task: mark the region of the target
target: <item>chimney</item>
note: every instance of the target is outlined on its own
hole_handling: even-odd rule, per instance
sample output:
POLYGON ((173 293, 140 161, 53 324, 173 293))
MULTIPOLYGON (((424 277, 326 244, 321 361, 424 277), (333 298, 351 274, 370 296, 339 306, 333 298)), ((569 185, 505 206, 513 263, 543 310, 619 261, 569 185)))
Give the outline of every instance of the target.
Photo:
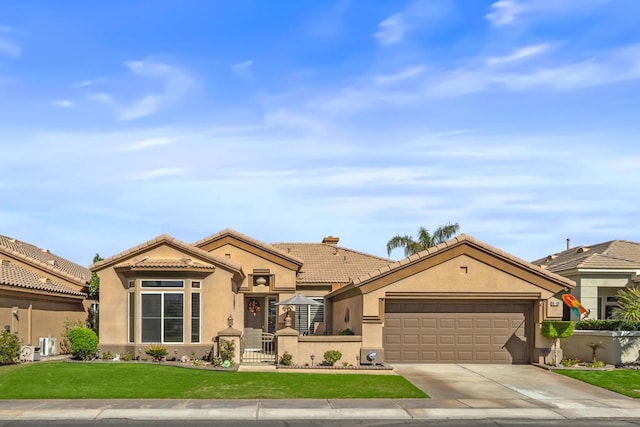
POLYGON ((329 236, 327 236, 323 238, 322 243, 334 245, 337 245, 339 241, 339 237, 329 236))
POLYGON ((569 250, 570 248, 570 238, 567 238, 566 241, 566 249, 569 250))

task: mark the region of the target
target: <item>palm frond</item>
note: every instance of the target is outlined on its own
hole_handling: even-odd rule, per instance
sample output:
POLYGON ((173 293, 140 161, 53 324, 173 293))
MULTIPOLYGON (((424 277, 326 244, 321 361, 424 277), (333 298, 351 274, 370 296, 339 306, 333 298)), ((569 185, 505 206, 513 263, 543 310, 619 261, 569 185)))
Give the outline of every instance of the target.
POLYGON ((618 297, 618 307, 613 310, 613 317, 619 319, 629 321, 640 321, 640 288, 626 288, 618 291, 617 295, 618 297))
POLYGON ((408 247, 415 245, 415 242, 412 237, 407 235, 403 236, 397 235, 390 239, 387 243, 387 252, 390 257, 392 251, 397 248, 404 248, 405 254, 406 255, 408 247))
POLYGON ((433 247, 448 240, 457 234, 460 228, 458 223, 448 223, 444 225, 437 228, 433 234, 433 247))

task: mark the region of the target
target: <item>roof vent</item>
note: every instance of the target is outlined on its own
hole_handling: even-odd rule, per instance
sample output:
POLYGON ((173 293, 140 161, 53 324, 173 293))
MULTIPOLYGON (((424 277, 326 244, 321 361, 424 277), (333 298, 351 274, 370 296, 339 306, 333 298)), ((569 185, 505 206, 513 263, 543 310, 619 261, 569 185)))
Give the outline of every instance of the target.
POLYGON ((14 243, 16 243, 16 239, 14 238, 9 238, 9 240, 8 238, 9 242, 14 243))
POLYGON ((337 245, 339 241, 339 237, 331 236, 327 236, 323 238, 322 243, 334 245, 337 245))
POLYGON ((51 252, 47 249, 43 249, 45 248, 41 249, 42 252, 46 253, 50 253, 51 252))
POLYGON ((580 247, 577 249, 577 253, 583 253, 589 251, 590 248, 586 247, 580 247))
POLYGON ((57 266, 56 260, 48 260, 47 262, 48 264, 53 266, 57 266))

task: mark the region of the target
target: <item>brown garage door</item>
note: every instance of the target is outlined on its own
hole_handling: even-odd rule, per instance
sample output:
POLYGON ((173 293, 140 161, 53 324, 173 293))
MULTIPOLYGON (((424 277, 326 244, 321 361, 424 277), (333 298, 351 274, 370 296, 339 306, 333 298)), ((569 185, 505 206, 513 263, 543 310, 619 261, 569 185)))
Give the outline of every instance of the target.
POLYGON ((531 336, 529 313, 530 303, 523 301, 470 301, 466 302, 450 301, 399 301, 387 300, 383 338, 386 361, 411 363, 420 362, 443 363, 529 363, 530 359, 527 338, 531 336))

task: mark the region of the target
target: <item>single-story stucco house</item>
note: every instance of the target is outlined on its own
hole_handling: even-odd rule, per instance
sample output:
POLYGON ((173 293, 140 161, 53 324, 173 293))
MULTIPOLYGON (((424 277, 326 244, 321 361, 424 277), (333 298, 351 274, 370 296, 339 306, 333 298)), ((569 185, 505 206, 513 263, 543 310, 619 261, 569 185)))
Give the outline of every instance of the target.
POLYGON ((266 350, 248 342, 255 332, 288 340, 278 350, 293 353, 294 363, 303 364, 323 349, 344 348, 344 361, 363 364, 367 355, 374 351, 379 361, 408 362, 529 363, 539 361, 548 353, 549 344, 539 333, 540 321, 547 319, 560 319, 563 309, 552 296, 562 290, 570 290, 575 285, 572 281, 495 248, 466 235, 461 235, 442 244, 397 262, 338 246, 339 238, 330 236, 317 243, 264 243, 229 228, 192 244, 163 235, 96 263, 89 268, 99 276, 101 285, 100 350, 115 353, 127 351, 137 357, 149 343, 163 343, 175 357, 194 353, 199 357, 215 346, 221 336, 242 335, 243 352, 266 350), (283 306, 277 304, 298 294, 313 298, 324 305, 283 306), (336 335, 346 330, 353 332, 352 336, 336 335))
MULTIPOLYGON (((574 281, 576 285, 572 293, 590 313, 589 317, 593 319, 612 319, 613 308, 617 307, 617 292, 622 289, 640 285, 640 243, 622 240, 614 240, 587 246, 570 247, 563 251, 532 262, 545 269, 570 279, 574 281)), ((566 308, 563 317, 567 320, 578 320, 575 314, 566 308)))
MULTIPOLYGON (((13 333, 17 333, 24 346, 37 347, 42 355, 50 355, 58 352, 65 321, 86 321, 89 303, 86 293, 91 274, 89 270, 49 251, 10 237, 0 235, 0 326, 13 333)), ((32 349, 24 354, 25 358, 33 357, 32 349)))

